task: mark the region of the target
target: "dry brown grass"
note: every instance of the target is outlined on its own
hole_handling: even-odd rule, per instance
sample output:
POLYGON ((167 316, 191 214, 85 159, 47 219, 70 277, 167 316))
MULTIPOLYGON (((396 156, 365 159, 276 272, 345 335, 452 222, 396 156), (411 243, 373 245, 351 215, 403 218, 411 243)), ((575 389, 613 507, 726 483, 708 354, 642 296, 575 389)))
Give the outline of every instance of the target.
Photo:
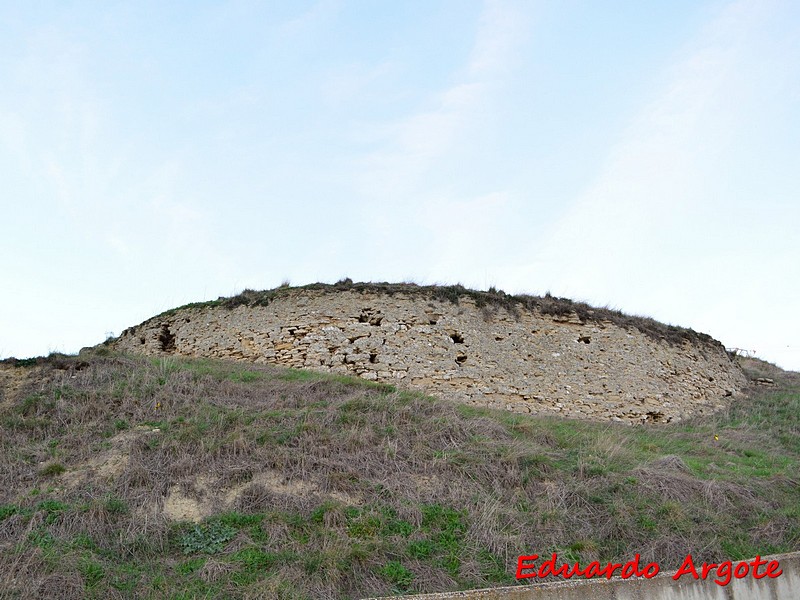
POLYGON ((269 367, 193 360, 89 356, 37 362, 26 375, 24 385, 15 387, 0 415, 0 587, 27 598, 59 588, 78 597, 215 597, 350 598, 404 591, 433 591, 511 583, 517 554, 557 552, 568 560, 626 560, 637 552, 669 569, 691 551, 709 561, 800 548, 797 393, 792 382, 735 404, 729 414, 669 427, 630 427, 540 418, 476 409, 348 379, 269 367), (177 523, 169 518, 170 498, 197 508, 199 523, 177 523), (44 465, 63 464, 65 473, 45 473, 44 465))

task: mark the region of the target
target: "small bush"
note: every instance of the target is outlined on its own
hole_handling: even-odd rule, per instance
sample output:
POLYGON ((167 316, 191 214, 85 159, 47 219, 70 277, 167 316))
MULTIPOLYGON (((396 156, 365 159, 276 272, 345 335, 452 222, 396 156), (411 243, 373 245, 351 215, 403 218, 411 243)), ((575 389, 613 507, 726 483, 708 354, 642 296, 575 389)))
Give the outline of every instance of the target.
POLYGON ((39 511, 44 511, 46 514, 45 523, 50 524, 54 523, 58 516, 69 508, 69 505, 55 500, 44 500, 38 504, 36 509, 39 511))
POLYGON ((390 561, 380 569, 381 574, 394 584, 398 591, 403 592, 408 591, 413 581, 414 577, 412 572, 398 561, 390 561))
POLYGON ((215 554, 221 551, 226 543, 230 541, 237 533, 236 529, 220 521, 213 521, 207 523, 199 524, 192 527, 180 537, 179 546, 184 554, 204 553, 209 554, 215 554))
POLYGON ((191 574, 197 571, 203 567, 208 559, 201 557, 187 560, 177 565, 176 570, 179 574, 186 576, 191 574))
POLYGON ((19 512, 19 507, 12 505, 0 505, 0 522, 9 517, 19 512))
POLYGON ((105 576, 105 570, 102 565, 96 562, 86 559, 79 564, 79 570, 84 579, 87 588, 94 588, 105 576))
POLYGON ((65 472, 66 468, 61 464, 56 462, 57 463, 50 463, 41 469, 39 470, 39 474, 44 477, 47 477, 59 475, 65 472))
POLYGON ((51 548, 55 543, 55 539, 51 533, 43 528, 40 527, 33 530, 27 536, 29 542, 35 546, 44 550, 51 548))
POLYGON ((425 559, 429 557, 433 554, 435 548, 433 542, 429 540, 418 540, 409 543, 407 549, 408 554, 412 557, 418 559, 425 559))
POLYGON ((113 496, 108 496, 105 501, 105 507, 108 512, 112 514, 119 515, 125 514, 129 511, 127 503, 123 500, 117 497, 113 496))

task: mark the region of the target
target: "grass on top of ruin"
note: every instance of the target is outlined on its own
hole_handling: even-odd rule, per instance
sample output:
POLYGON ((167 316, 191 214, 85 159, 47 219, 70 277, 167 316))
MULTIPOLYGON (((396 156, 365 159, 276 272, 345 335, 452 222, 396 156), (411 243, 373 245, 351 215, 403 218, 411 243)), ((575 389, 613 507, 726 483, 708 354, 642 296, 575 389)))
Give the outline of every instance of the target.
POLYGON ((488 317, 491 313, 490 308, 501 308, 517 318, 521 311, 533 311, 553 317, 574 316, 582 322, 604 323, 610 322, 622 328, 636 330, 653 339, 679 345, 687 341, 699 345, 714 344, 722 346, 708 335, 688 328, 662 323, 646 316, 625 314, 621 311, 607 307, 594 307, 584 302, 553 296, 548 292, 543 296, 524 294, 510 294, 492 287, 485 291, 467 288, 460 284, 450 285, 420 285, 413 282, 396 283, 382 282, 353 282, 349 277, 332 284, 316 283, 293 287, 287 282, 276 288, 259 291, 248 289, 230 297, 220 297, 215 300, 191 303, 162 312, 157 318, 167 318, 183 310, 219 307, 230 309, 241 307, 266 307, 279 298, 306 291, 328 293, 352 292, 359 294, 370 294, 419 296, 438 301, 456 304, 467 297, 479 308, 487 309, 484 314, 488 317))
POLYGON ((517 555, 557 553, 566 560, 625 562, 637 553, 667 570, 676 568, 688 553, 710 563, 800 549, 800 382, 795 374, 772 375, 777 384, 736 400, 726 412, 671 425, 630 426, 524 415, 463 405, 353 378, 274 367, 200 359, 134 357, 100 353, 0 364, 19 383, 0 394, 0 588, 14 597, 137 598, 192 597, 355 598, 396 593, 431 592, 513 584, 517 555))

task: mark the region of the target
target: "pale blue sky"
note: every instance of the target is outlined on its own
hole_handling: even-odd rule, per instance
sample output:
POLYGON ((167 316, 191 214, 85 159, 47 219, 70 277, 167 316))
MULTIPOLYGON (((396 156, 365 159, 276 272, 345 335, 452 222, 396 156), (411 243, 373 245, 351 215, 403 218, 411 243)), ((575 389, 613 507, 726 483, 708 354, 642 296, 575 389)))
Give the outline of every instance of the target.
POLYGON ((0 357, 76 351, 170 307, 253 289, 342 279, 496 286, 509 292, 554 293, 708 332, 729 347, 745 348, 787 368, 800 368, 800 4, 788 0, 571 2, 460 1, 0 2, 0 248, 5 258, 0 273, 0 357))

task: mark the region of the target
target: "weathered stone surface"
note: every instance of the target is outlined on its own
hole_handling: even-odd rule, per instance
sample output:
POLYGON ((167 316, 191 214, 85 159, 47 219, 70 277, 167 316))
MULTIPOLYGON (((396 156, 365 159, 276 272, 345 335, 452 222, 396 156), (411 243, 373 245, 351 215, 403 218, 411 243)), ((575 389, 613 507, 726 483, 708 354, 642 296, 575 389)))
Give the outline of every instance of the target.
POLYGON ((417 294, 305 289, 298 288, 279 294, 265 306, 204 306, 183 308, 151 319, 124 332, 113 344, 118 350, 151 355, 175 354, 241 360, 352 374, 368 379, 400 384, 467 403, 522 412, 630 422, 669 422, 719 409, 747 383, 720 343, 701 337, 671 344, 609 321, 583 321, 574 315, 547 315, 536 309, 479 308, 471 296, 460 297, 458 304, 417 294))

